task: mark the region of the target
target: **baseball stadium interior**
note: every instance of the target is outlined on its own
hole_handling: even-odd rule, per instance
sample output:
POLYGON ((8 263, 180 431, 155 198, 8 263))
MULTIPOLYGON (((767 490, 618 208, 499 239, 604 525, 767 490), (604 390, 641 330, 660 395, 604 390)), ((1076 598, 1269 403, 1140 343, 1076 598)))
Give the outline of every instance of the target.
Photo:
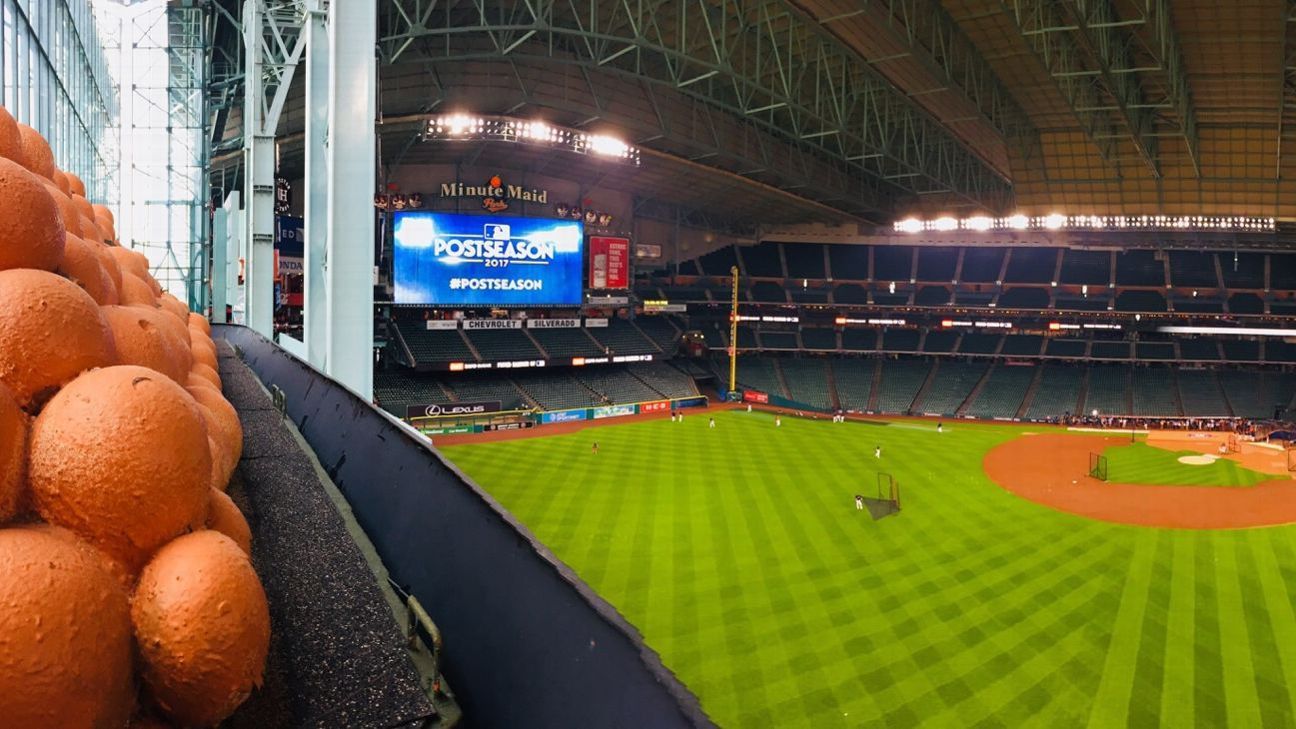
POLYGON ((0 0, 0 483, 0 727, 633 727, 1296 726, 1296 89, 1295 0, 0 0))

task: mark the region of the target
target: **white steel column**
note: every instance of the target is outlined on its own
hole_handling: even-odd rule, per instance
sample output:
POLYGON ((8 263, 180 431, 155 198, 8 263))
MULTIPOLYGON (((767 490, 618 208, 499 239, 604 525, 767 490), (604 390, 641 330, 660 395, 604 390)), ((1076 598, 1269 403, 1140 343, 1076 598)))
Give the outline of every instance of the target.
POLYGON ((265 9, 261 0, 246 0, 244 12, 244 46, 247 57, 245 62, 244 145, 244 236, 247 252, 245 264, 244 295, 247 326, 264 336, 273 338, 273 278, 274 247, 275 131, 278 121, 265 118, 263 81, 266 71, 262 47, 264 35, 265 9))
POLYGON ((228 214, 223 206, 212 211, 211 309, 210 320, 217 323, 226 323, 227 288, 228 214))
POLYGON ((329 178, 326 157, 326 145, 328 137, 330 72, 329 64, 330 52, 325 0, 308 0, 305 33, 306 40, 305 59, 306 70, 305 124, 304 295, 304 343, 308 362, 320 369, 326 369, 325 354, 329 322, 327 311, 326 255, 328 236, 328 200, 329 178))
POLYGON ((329 90, 327 119, 329 138, 326 154, 327 182, 326 300, 327 324, 325 358, 327 374, 364 397, 372 398, 373 354, 373 282, 375 219, 373 198, 376 176, 375 171, 376 47, 377 35, 376 0, 334 1, 331 6, 327 32, 329 41, 329 90))

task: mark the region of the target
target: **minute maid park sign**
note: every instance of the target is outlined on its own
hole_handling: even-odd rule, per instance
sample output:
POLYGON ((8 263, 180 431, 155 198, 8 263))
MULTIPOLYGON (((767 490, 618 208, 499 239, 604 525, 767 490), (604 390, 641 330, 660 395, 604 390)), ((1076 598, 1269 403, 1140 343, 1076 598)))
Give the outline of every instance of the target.
POLYGON ((519 185, 505 184, 499 175, 495 175, 484 185, 474 185, 457 182, 442 183, 440 187, 441 198, 482 197, 482 208, 490 212, 501 212, 508 209, 510 201, 532 202, 546 205, 548 201, 548 190, 526 187, 519 185))

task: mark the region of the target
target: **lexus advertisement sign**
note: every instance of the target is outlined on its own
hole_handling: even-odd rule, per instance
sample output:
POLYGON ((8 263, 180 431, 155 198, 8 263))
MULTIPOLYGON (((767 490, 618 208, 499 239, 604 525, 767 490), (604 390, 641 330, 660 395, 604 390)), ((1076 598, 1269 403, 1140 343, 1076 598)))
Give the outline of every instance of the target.
POLYGON ((478 402, 460 402, 444 404, 413 405, 407 406, 407 419, 424 418, 432 418, 476 415, 501 411, 503 404, 499 401, 482 401, 478 402))

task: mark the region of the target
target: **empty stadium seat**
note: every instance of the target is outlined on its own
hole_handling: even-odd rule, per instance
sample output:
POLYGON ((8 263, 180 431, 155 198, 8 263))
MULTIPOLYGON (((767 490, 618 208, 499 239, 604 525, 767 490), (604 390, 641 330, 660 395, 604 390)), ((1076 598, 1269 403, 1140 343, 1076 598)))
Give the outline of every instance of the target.
POLYGON ((1180 369, 1177 373, 1178 386, 1184 415, 1202 417, 1224 417, 1232 414, 1220 383, 1213 370, 1193 369, 1180 369))
POLYGON ((876 331, 872 330, 850 329, 845 329, 842 333, 842 349, 852 351, 873 351, 877 349, 878 337, 876 331))
MULTIPOLYGON (((651 341, 631 322, 611 317, 607 327, 592 327, 584 330, 605 347, 609 348, 612 354, 637 354, 654 353, 658 351, 658 347, 651 341)), ((653 320, 652 316, 646 319, 653 320)))
POLYGON ((1090 353, 1091 357, 1097 359, 1129 359, 1131 355, 1131 346, 1129 342, 1103 341, 1095 341, 1091 344, 1090 353))
POLYGON ((1137 367, 1132 370, 1131 385, 1132 414, 1146 416, 1177 416, 1182 414, 1175 402, 1175 389, 1172 369, 1164 367, 1137 367))
POLYGON ((935 286, 930 285, 920 287, 915 295, 914 304, 920 306, 930 306, 935 307, 948 305, 951 300, 951 294, 949 288, 942 286, 935 286))
POLYGON ((1162 260, 1157 259, 1157 251, 1147 250, 1130 250, 1116 254, 1116 281, 1117 285, 1148 286, 1164 287, 1166 283, 1165 278, 1165 266, 1162 260))
POLYGON ((959 333, 952 331, 929 330, 922 342, 922 351, 932 353, 948 353, 953 351, 959 337, 959 333))
POLYGON ((1083 408, 1084 414, 1090 414, 1096 409, 1100 415, 1130 415, 1132 408, 1130 402, 1129 389, 1130 371, 1128 366, 1095 364, 1089 368, 1089 375, 1083 408))
POLYGON ((801 330, 801 336, 802 342, 807 349, 820 350, 835 350, 838 348, 836 331, 832 329, 807 327, 801 330))
POLYGON ((1018 287, 1007 288, 1000 296, 998 300, 998 308, 1046 309, 1050 306, 1050 295, 1048 289, 1040 287, 1018 287))
POLYGON ((841 408, 856 411, 868 411, 872 390, 874 377, 878 362, 872 359, 848 359, 832 359, 829 364, 832 371, 839 403, 841 408))
POLYGON ((444 376, 441 381, 443 386, 454 392, 458 401, 466 402, 499 401, 504 410, 529 408, 531 406, 509 376, 496 373, 474 373, 444 376))
POLYGON ((831 276, 834 280, 865 280, 869 278, 869 254, 870 250, 868 246, 839 244, 828 246, 830 270, 831 276))
POLYGON ((731 275, 731 268, 737 265, 737 256, 734 246, 727 245, 703 255, 698 260, 699 267, 703 275, 727 277, 731 275))
POLYGON ((542 357, 540 353, 522 329, 490 329, 488 330, 465 330, 464 332, 485 361, 526 359, 542 357))
POLYGON ((1209 338, 1198 337, 1179 340, 1180 355, 1183 360, 1196 361, 1213 361, 1221 358, 1217 340, 1209 338))
POLYGON ((923 247, 918 250, 917 280, 923 282, 953 282, 959 257, 959 249, 951 247, 923 247))
POLYGON ((911 278, 914 249, 908 246, 876 246, 873 250, 874 262, 873 281, 907 281, 911 278))
POLYGON ((953 416, 970 395, 973 389, 985 374, 989 364, 983 361, 969 363, 946 359, 938 362, 929 386, 923 396, 912 406, 916 412, 949 416, 953 416))
POLYGON ((1218 254, 1221 272, 1225 286, 1230 288, 1261 289, 1265 288, 1264 279, 1265 255, 1260 253, 1222 253, 1218 254))
POLYGON ((738 384, 783 397, 789 397, 781 384, 773 360, 764 357, 752 356, 739 357, 737 371, 738 384))
POLYGON ((1165 297, 1160 291, 1142 290, 1123 290, 1117 293, 1115 306, 1117 311, 1132 312, 1159 312, 1167 310, 1165 297))
POLYGON ((661 400, 661 394, 625 369, 592 366, 578 369, 575 374, 576 378, 588 388, 604 396, 607 402, 615 404, 628 404, 661 400))
POLYGON ((669 398, 684 398, 698 396, 698 391, 694 380, 669 364, 663 363, 645 363, 628 366, 628 371, 664 397, 669 398))
POLYGON ((1038 335, 1009 334, 1005 336, 1001 354, 1017 356, 1040 356, 1044 342, 1044 338, 1038 335))
MULTIPOLYGON (((968 354, 981 354, 985 355, 994 354, 998 348, 1002 337, 997 334, 965 333, 960 340, 958 347, 959 353, 968 354)), ((1036 354, 1039 352, 1037 347, 1036 354)))
POLYGON ((1040 377, 1040 384, 1036 389, 1024 418, 1036 420, 1051 419, 1066 414, 1075 413, 1083 382, 1086 368, 1079 365, 1049 363, 1044 365, 1040 377))
POLYGON ((882 350, 893 352, 917 352, 920 339, 920 332, 916 330, 898 329, 889 329, 882 333, 882 350))
POLYGON ((839 304, 854 305, 866 305, 868 302, 868 291, 862 285, 850 283, 836 286, 833 290, 832 296, 835 303, 839 304))
POLYGON ((1092 251, 1068 249, 1064 251, 1059 283, 1063 284, 1092 285, 1107 285, 1110 281, 1111 254, 1106 251, 1092 251))
POLYGON ((605 353, 605 345, 601 345, 592 339, 583 328, 559 329, 537 328, 527 330, 544 349, 550 357, 561 358, 584 356, 597 356, 605 353))
POLYGON ((374 369, 373 386, 375 398, 381 407, 397 417, 405 418, 407 406, 434 403, 442 404, 451 402, 451 397, 438 385, 435 377, 417 373, 403 368, 374 369))
POLYGON ((829 391, 827 360, 819 359, 783 359, 779 362, 792 400, 825 410, 835 407, 829 391))
POLYGON ((974 400, 967 408, 964 414, 980 418, 999 418, 1006 419, 1015 417, 1039 367, 1019 366, 1010 366, 1000 363, 994 365, 982 389, 974 400))
POLYGON ((586 387, 567 372, 554 371, 528 373, 517 380, 519 384, 543 410, 558 410, 592 406, 602 404, 603 398, 586 387))
POLYGON ((762 243, 755 246, 746 246, 738 248, 738 253, 742 258, 746 275, 756 277, 784 278, 784 273, 780 255, 780 245, 776 243, 762 243))
POLYGON ((960 282, 973 283, 994 283, 998 281, 1006 249, 998 248, 969 248, 965 250, 962 270, 959 278, 960 282))
POLYGON ((752 284, 751 289, 751 296, 754 301, 777 303, 789 303, 787 291, 782 284, 766 281, 759 281, 752 284))
POLYGON ((1006 273, 1003 279, 1004 283, 1048 284, 1052 282, 1060 249, 1044 248, 1012 248, 1006 273))
POLYGON ((761 331, 760 336, 762 348, 766 349, 789 350, 798 350, 797 334, 793 332, 761 331))
POLYGON ((929 374, 931 365, 926 360, 912 359, 902 360, 883 360, 882 371, 878 394, 878 409, 883 412, 892 413, 905 413, 909 411, 915 398, 929 374))
POLYGON ((427 330, 424 321, 405 321, 397 324, 400 334, 417 363, 426 363, 464 361, 476 361, 459 330, 427 330))
POLYGON ((787 275, 794 279, 826 279, 824 252, 824 246, 820 244, 796 243, 783 243, 783 248, 787 269, 787 275))
POLYGON ((1052 357, 1060 357, 1077 358, 1086 356, 1087 342, 1080 340, 1076 340, 1053 338, 1049 338, 1046 347, 1045 354, 1052 357))
POLYGON ((1215 254, 1206 252, 1176 250, 1169 253, 1171 285, 1181 287, 1194 287, 1213 288, 1218 286, 1219 282, 1215 267, 1216 261, 1215 254))

